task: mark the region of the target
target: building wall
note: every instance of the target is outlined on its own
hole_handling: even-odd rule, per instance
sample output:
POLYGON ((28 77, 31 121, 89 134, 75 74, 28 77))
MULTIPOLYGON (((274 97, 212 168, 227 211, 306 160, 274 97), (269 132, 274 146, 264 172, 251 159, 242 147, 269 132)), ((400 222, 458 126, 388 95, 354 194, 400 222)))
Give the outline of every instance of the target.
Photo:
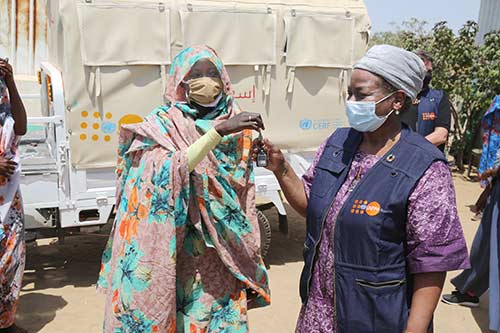
POLYGON ((47 59, 47 25, 46 0, 0 0, 0 57, 8 57, 10 62, 13 66, 16 74, 27 75, 35 75, 41 61, 47 59))
POLYGON ((489 32, 495 30, 500 30, 500 0, 481 0, 481 3, 479 17, 479 31, 478 42, 482 43, 484 40, 484 35, 489 32))

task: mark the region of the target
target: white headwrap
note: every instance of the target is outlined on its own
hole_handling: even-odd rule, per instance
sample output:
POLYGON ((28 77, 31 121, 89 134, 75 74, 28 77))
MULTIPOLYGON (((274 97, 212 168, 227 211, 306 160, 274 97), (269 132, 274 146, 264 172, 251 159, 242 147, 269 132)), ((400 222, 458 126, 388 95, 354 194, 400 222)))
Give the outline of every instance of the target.
POLYGON ((417 97, 417 94, 421 91, 426 70, 423 62, 416 54, 394 46, 388 45, 376 45, 369 49, 365 56, 354 65, 354 69, 361 69, 366 70, 383 78, 394 87, 403 91, 413 100, 417 97))

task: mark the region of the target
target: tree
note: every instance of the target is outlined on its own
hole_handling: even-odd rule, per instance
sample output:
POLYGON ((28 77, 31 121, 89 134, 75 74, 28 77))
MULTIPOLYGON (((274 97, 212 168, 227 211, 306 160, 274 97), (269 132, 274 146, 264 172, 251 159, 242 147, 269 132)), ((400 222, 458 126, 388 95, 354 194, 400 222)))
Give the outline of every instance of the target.
POLYGON ((480 45, 476 43, 478 28, 477 22, 469 21, 455 35, 445 22, 438 22, 431 31, 425 30, 426 22, 413 19, 403 23, 402 27, 397 26, 395 31, 375 34, 372 42, 378 44, 387 43, 411 50, 422 49, 432 53, 434 58, 433 86, 438 89, 443 89, 449 94, 455 121, 451 133, 453 140, 451 151, 455 158, 458 165, 462 170, 464 159, 474 147, 474 142, 480 128, 480 119, 496 94, 500 94, 500 31, 492 32, 486 35, 484 44, 480 45))
POLYGON ((411 18, 409 21, 403 21, 400 25, 394 22, 389 23, 392 27, 391 31, 375 32, 371 38, 369 44, 371 46, 381 44, 387 44, 405 48, 409 42, 413 43, 421 40, 425 40, 429 37, 429 32, 427 28, 428 23, 426 21, 415 18, 411 18))

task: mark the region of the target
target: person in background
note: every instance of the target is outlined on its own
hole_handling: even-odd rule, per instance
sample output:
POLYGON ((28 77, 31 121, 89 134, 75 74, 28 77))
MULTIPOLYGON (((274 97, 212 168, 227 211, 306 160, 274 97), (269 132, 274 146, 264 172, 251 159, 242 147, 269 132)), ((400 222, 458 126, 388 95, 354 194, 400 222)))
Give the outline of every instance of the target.
MULTIPOLYGON (((481 124, 482 132, 482 151, 480 163, 477 174, 482 175, 487 171, 493 169, 496 159, 497 153, 500 148, 500 94, 494 98, 492 103, 483 116, 481 124)), ((474 205, 471 206, 471 210, 475 215, 472 220, 476 221, 481 219, 483 211, 484 210, 492 188, 492 182, 485 179, 479 182, 484 189, 480 196, 474 205)))
POLYGON ((211 48, 204 46, 194 46, 185 49, 177 55, 172 63, 166 95, 168 103, 155 109, 142 123, 123 127, 120 131, 117 196, 117 214, 107 247, 104 252, 98 286, 106 295, 104 332, 165 333, 244 333, 248 331, 247 309, 269 305, 270 299, 267 273, 260 251, 260 233, 256 215, 253 164, 251 157, 252 130, 264 129, 261 117, 258 113, 241 112, 235 101, 230 80, 221 60, 211 48))
POLYGON ((23 277, 25 262, 24 219, 21 195, 19 189, 20 175, 19 154, 17 148, 19 137, 25 134, 27 130, 27 116, 14 79, 12 67, 7 60, 0 59, 0 224, 0 333, 27 332, 14 324, 17 305, 23 277))
POLYGON ((421 59, 413 53, 388 45, 379 45, 371 48, 361 60, 354 65, 346 105, 346 112, 350 127, 336 130, 320 147, 310 168, 301 180, 294 172, 279 149, 268 140, 264 140, 264 148, 268 154, 268 169, 274 172, 290 205, 306 218, 307 226, 304 248, 305 264, 300 282, 300 291, 303 303, 296 329, 296 333, 333 333, 400 332, 427 333, 445 280, 446 271, 469 268, 467 249, 457 212, 454 186, 450 170, 441 152, 421 136, 402 125, 400 118, 422 87, 425 69, 421 59))
POLYGON ((447 141, 451 123, 451 109, 449 99, 446 93, 442 90, 433 89, 429 86, 432 79, 433 63, 432 55, 424 51, 416 51, 415 53, 421 58, 424 63, 426 71, 422 89, 417 96, 417 98, 406 112, 401 115, 402 122, 421 135, 437 147, 444 152, 445 146, 447 141))
POLYGON ((450 281, 457 289, 450 294, 443 295, 442 300, 446 304, 474 307, 479 306, 479 297, 489 289, 489 312, 490 322, 489 329, 500 333, 500 229, 499 225, 500 219, 499 211, 500 207, 500 175, 498 171, 500 167, 500 94, 495 99, 483 118, 483 152, 479 170, 481 182, 489 189, 488 196, 479 227, 476 233, 471 250, 471 268, 466 270, 450 281))

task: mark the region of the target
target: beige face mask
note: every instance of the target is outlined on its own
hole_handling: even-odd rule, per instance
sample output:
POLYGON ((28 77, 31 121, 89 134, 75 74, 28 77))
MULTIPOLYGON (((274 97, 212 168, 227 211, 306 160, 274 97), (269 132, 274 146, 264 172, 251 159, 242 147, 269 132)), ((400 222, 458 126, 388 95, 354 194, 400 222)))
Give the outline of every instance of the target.
POLYGON ((201 105, 209 105, 215 101, 218 98, 222 91, 223 84, 221 78, 204 77, 188 80, 189 91, 187 92, 187 96, 190 101, 193 101, 201 105))

